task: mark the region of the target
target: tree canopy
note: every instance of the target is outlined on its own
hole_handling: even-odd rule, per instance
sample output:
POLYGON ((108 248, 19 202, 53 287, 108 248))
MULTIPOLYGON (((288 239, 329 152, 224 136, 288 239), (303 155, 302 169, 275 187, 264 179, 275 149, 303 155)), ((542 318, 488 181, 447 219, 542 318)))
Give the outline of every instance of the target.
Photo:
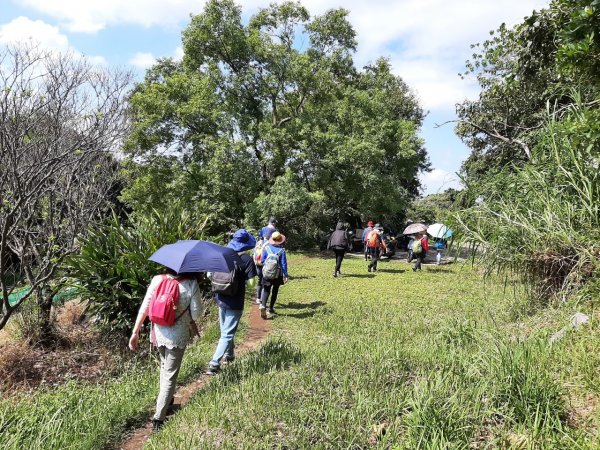
POLYGON ((424 114, 407 85, 393 73, 387 59, 377 59, 361 70, 355 68, 352 57, 356 46, 355 33, 344 9, 334 9, 314 18, 299 3, 287 2, 262 9, 244 24, 240 8, 231 0, 211 0, 183 32, 184 56, 182 62, 164 58, 151 68, 130 96, 135 126, 126 147, 131 158, 124 174, 132 182, 122 197, 136 212, 145 212, 159 203, 184 202, 202 213, 211 213, 213 227, 256 226, 271 214, 276 214, 291 233, 302 234, 340 218, 380 217, 387 220, 401 219, 408 203, 419 192, 418 172, 429 166, 423 143, 417 134, 424 114))

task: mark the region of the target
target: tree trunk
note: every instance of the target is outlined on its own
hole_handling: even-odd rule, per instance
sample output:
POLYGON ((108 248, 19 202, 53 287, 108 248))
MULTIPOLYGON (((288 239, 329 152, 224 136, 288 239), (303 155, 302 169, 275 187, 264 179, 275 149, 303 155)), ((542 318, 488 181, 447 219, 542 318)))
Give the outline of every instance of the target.
POLYGON ((46 347, 56 344, 54 329, 51 314, 53 293, 41 288, 37 293, 37 300, 39 311, 39 345, 46 347))

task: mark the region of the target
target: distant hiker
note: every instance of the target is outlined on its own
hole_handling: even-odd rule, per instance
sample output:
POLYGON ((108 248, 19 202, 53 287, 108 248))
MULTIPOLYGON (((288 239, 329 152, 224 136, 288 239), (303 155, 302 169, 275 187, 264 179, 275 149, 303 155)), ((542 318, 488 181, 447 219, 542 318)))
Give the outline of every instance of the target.
POLYGON ((350 250, 351 244, 348 233, 344 228, 344 224, 340 222, 336 225, 336 229, 331 236, 327 244, 327 248, 332 250, 335 254, 336 258, 335 270, 333 276, 336 277, 342 276, 340 271, 342 262, 346 251, 350 250))
POLYGON ((212 287, 219 310, 220 338, 213 356, 205 373, 209 375, 214 375, 218 373, 222 362, 231 363, 235 359, 234 347, 235 349, 234 339, 243 311, 247 280, 252 282, 256 276, 256 270, 253 258, 245 252, 254 248, 257 240, 244 229, 238 229, 227 246, 237 252, 243 262, 240 267, 236 266, 231 273, 212 273, 212 287), (217 279, 221 283, 216 283, 217 279))
POLYGON ((435 241, 436 259, 436 264, 439 265, 441 264, 441 260, 443 256, 443 251, 445 250, 446 246, 444 239, 438 238, 435 241))
POLYGON ((272 234, 268 244, 265 247, 262 254, 262 263, 263 261, 262 272, 263 276, 262 281, 262 288, 261 303, 259 307, 262 319, 272 318, 275 316, 274 305, 277 299, 279 289, 281 285, 287 283, 288 279, 287 262, 285 249, 281 247, 286 240, 284 235, 276 231, 272 234), (267 301, 271 297, 268 311, 267 308, 267 301))
POLYGON ((368 252, 371 258, 371 261, 368 266, 368 272, 374 271, 373 272, 377 271, 377 263, 380 256, 382 250, 386 250, 385 244, 382 238, 383 229, 377 225, 369 233, 367 237, 367 244, 368 252))
POLYGON ((256 303, 261 305, 262 289, 263 289, 262 282, 263 277, 262 272, 263 261, 262 260, 262 255, 265 247, 268 243, 273 231, 272 229, 267 230, 267 235, 257 240, 254 249, 253 254, 253 258, 256 268, 258 279, 256 294, 256 303))
POLYGON ((163 425, 168 408, 173 402, 176 383, 184 352, 187 345, 197 333, 196 323, 201 307, 201 298, 199 286, 196 278, 197 274, 178 274, 167 268, 167 274, 153 277, 140 307, 128 346, 133 351, 137 351, 140 330, 147 316, 152 321, 151 330, 151 342, 157 347, 160 357, 160 373, 159 392, 156 403, 156 408, 153 420, 153 427, 156 431, 163 425))
POLYGON ((269 239, 272 233, 276 231, 277 231, 276 224, 277 222, 275 217, 270 217, 269 220, 268 225, 262 227, 259 233, 258 237, 261 239, 265 238, 269 239))
POLYGON ((421 265, 426 256, 429 249, 427 234, 418 233, 412 245, 413 256, 415 259, 415 266, 413 267, 413 271, 421 270, 421 265))
POLYGON ((374 226, 374 222, 372 221, 368 221, 367 227, 363 230, 362 239, 362 240, 364 247, 364 256, 366 262, 368 258, 368 256, 367 237, 371 231, 372 231, 374 226))
POLYGON ((415 238, 415 236, 414 235, 410 235, 410 238, 407 245, 407 262, 409 263, 412 261, 413 257, 413 253, 412 246, 414 242, 415 238))

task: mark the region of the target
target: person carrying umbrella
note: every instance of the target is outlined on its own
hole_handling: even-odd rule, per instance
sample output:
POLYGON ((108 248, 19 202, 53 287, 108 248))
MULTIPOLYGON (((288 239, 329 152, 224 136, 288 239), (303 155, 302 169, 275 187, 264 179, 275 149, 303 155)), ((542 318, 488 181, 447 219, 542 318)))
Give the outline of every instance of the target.
POLYGON ((213 286, 215 293, 215 300, 219 308, 219 321, 221 334, 215 351, 205 373, 209 375, 216 375, 220 370, 221 362, 230 363, 235 359, 234 348, 234 338, 243 312, 246 282, 252 283, 257 275, 256 268, 253 258, 245 252, 254 248, 257 240, 244 229, 238 229, 227 246, 237 252, 241 260, 241 265, 237 265, 233 270, 231 279, 234 286, 223 287, 223 285, 215 287, 216 274, 212 274, 213 286))
POLYGON ((175 320, 173 324, 167 325, 152 324, 151 340, 158 350, 160 357, 160 375, 159 390, 153 422, 153 427, 156 431, 163 425, 169 406, 173 403, 175 388, 180 367, 187 344, 193 339, 193 334, 197 334, 196 322, 201 308, 201 299, 199 286, 196 277, 197 273, 178 273, 168 267, 166 275, 156 275, 151 281, 139 310, 128 346, 133 351, 137 351, 140 330, 145 320, 152 312, 151 303, 155 302, 155 293, 167 284, 178 290, 178 300, 175 309, 175 320))
POLYGON ((426 256, 426 255, 429 250, 428 240, 426 231, 422 233, 418 233, 413 243, 412 249, 413 251, 413 256, 415 259, 415 266, 413 267, 413 271, 421 270, 421 265, 426 256))

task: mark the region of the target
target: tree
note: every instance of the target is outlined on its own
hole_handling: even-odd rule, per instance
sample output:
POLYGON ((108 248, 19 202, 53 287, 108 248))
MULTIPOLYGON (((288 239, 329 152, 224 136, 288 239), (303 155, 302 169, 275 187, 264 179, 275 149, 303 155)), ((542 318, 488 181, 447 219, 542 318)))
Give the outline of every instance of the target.
POLYGON ((128 129, 125 97, 131 78, 129 74, 91 67, 85 60, 70 54, 58 54, 44 51, 34 46, 19 46, 4 48, 0 53, 0 74, 2 85, 0 96, 0 253, 0 287, 1 291, 0 330, 4 326, 20 304, 35 294, 39 306, 42 338, 49 339, 51 332, 51 300, 62 284, 57 277, 60 265, 64 258, 78 249, 78 240, 87 227, 101 218, 113 191, 117 167, 112 153, 117 150, 128 129), (26 283, 26 291, 16 304, 9 303, 9 294, 26 283))
POLYGON ((508 165, 519 167, 531 159, 533 147, 538 143, 550 109, 552 113, 560 114, 573 104, 573 90, 577 91, 584 105, 597 102, 599 83, 598 56, 600 52, 600 4, 594 0, 554 0, 547 9, 536 12, 511 29, 502 24, 490 40, 472 46, 475 52, 471 61, 467 62, 466 75, 475 75, 481 87, 479 100, 464 102, 457 107, 459 121, 456 132, 471 149, 471 154, 462 167, 466 182, 472 184, 484 179, 489 174, 493 176, 508 165))
POLYGON ((333 222, 340 217, 373 214, 392 217, 399 215, 419 189, 417 172, 428 168, 427 155, 417 134, 424 114, 406 84, 392 73, 388 62, 381 59, 360 71, 354 67, 355 33, 343 9, 332 10, 314 18, 298 3, 288 2, 261 9, 247 24, 242 23, 240 7, 230 0, 211 0, 183 32, 184 61, 162 60, 148 72, 131 97, 136 122, 128 147, 133 163, 130 187, 122 197, 135 211, 146 210, 148 194, 179 199, 207 214, 213 214, 211 224, 218 228, 246 225, 255 226, 282 207, 281 185, 296 199, 300 197, 314 199, 314 218, 320 212, 321 218, 306 225, 311 233, 321 226, 320 221, 333 222), (168 179, 168 183, 154 183, 160 179, 168 179))

